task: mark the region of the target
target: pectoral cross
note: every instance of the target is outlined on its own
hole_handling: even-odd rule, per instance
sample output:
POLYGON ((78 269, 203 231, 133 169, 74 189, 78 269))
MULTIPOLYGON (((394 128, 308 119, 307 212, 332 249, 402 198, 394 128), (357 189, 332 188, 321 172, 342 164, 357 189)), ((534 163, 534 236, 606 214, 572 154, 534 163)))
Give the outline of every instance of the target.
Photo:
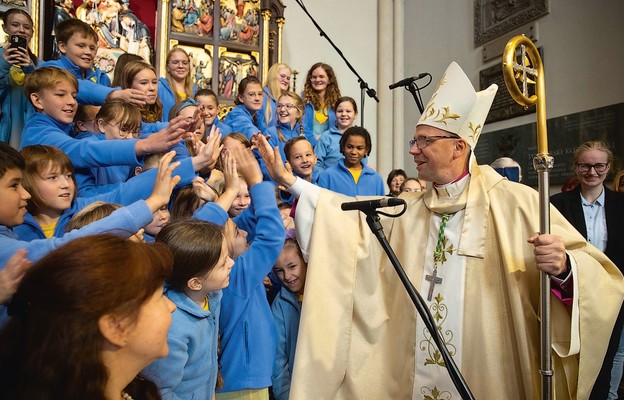
POLYGON ((426 281, 430 282, 429 290, 428 292, 427 301, 431 301, 435 285, 437 284, 441 284, 442 283, 442 279, 441 277, 437 277, 437 268, 434 270, 432 275, 426 275, 426 281))

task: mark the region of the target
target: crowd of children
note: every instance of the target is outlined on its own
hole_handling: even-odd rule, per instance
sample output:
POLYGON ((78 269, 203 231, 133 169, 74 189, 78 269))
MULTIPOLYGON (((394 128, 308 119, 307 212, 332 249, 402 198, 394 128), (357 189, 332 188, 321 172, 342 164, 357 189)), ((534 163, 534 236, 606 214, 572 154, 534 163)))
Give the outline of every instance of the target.
MULTIPOLYGON (((27 49, 4 47, 0 50, 2 116, 0 152, 0 324, 0 382, 13 399, 32 394, 20 374, 34 371, 42 375, 42 390, 50 390, 50 398, 64 390, 73 393, 62 398, 149 398, 150 392, 167 399, 249 399, 288 398, 306 275, 306 263, 293 233, 294 198, 284 199, 255 148, 260 133, 279 151, 288 168, 300 178, 346 195, 384 195, 383 178, 364 161, 372 149, 370 132, 354 125, 358 110, 354 99, 341 96, 334 70, 328 64, 316 63, 308 71, 302 97, 290 90, 291 67, 282 63, 271 66, 264 84, 251 75, 239 81, 235 108, 220 121, 218 96, 212 90, 196 88, 191 78, 189 54, 176 46, 166 55, 166 77, 158 77, 155 68, 136 56, 122 56, 111 79, 93 65, 98 46, 97 35, 88 24, 74 18, 56 26, 56 38, 61 55, 59 60, 39 61, 27 49), (51 359, 19 361, 35 339, 50 334, 37 329, 61 329, 59 320, 47 325, 32 322, 49 312, 42 322, 58 318, 73 324, 84 323, 95 348, 87 350, 88 342, 76 347, 75 351, 92 352, 81 361, 74 353, 61 368, 50 368, 51 359), (81 310, 62 309, 81 281, 64 283, 62 277, 47 272, 52 264, 63 274, 85 274, 85 285, 72 301, 83 304, 81 310), (131 367, 121 368, 115 355, 117 351, 131 367), (37 291, 46 279, 50 286, 45 296, 37 291), (148 333, 149 338, 142 346, 135 335, 148 333), (117 289, 114 276, 127 281, 117 289), (125 286, 140 285, 140 294, 125 286), (131 244, 125 238, 154 245, 131 244), (123 369, 106 375, 105 368, 123 369)), ((5 33, 32 39, 32 18, 23 11, 8 10, 3 15, 5 33)), ((43 356, 63 353, 63 343, 41 340, 35 348, 43 356)))

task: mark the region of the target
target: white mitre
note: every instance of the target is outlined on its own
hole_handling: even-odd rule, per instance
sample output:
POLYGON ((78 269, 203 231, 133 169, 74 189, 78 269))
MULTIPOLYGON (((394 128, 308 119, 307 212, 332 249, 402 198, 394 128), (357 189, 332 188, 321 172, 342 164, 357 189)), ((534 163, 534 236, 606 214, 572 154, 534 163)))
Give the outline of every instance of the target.
POLYGON ((491 85, 483 91, 475 92, 472 84, 461 68, 456 62, 452 62, 445 72, 419 120, 417 125, 428 125, 458 135, 468 143, 472 150, 474 150, 498 88, 496 84, 491 85))

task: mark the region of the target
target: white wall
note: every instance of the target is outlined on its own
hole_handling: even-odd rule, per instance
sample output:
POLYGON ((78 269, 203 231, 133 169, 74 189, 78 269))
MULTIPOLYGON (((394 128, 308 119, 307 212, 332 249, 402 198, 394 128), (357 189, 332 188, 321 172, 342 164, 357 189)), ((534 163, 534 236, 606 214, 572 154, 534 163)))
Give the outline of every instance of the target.
MULTIPOLYGON (((423 101, 428 101, 441 75, 452 60, 457 61, 478 88, 479 71, 501 62, 499 58, 484 64, 481 60, 481 47, 475 48, 473 42, 473 0, 333 0, 305 0, 308 10, 370 86, 380 92, 388 89, 377 86, 378 73, 377 46, 392 46, 392 43, 378 43, 378 3, 404 1, 404 76, 411 76, 423 72, 430 72, 434 78, 432 84, 422 91, 423 101)), ((547 117, 551 118, 600 107, 624 101, 624 80, 621 75, 624 67, 624 25, 621 21, 624 14, 624 0, 604 0, 597 2, 582 0, 550 0, 550 13, 538 20, 538 45, 543 46, 547 97, 547 117)), ((328 62, 336 70, 342 93, 354 97, 359 103, 360 91, 357 79, 324 38, 320 37, 312 23, 293 0, 282 0, 286 4, 283 52, 283 60, 299 71, 298 90, 302 89, 302 82, 309 66, 318 61, 328 62)), ((410 94, 405 91, 404 108, 405 144, 411 138, 419 113, 410 94)), ((485 125, 485 133, 535 121, 535 114, 485 125)), ((366 98, 365 125, 376 139, 377 106, 371 98, 366 98)), ((409 175, 415 175, 416 171, 406 146, 404 166, 409 175)), ((376 165, 375 150, 370 163, 376 165)))
MULTIPOLYGON (((378 91, 377 84, 377 0, 303 0, 307 10, 370 87, 378 91)), ((332 66, 337 76, 342 95, 352 96, 360 106, 360 87, 357 78, 325 38, 320 36, 317 29, 296 2, 292 0, 282 0, 286 6, 283 47, 283 61, 299 72, 296 91, 301 92, 308 69, 316 62, 324 62, 332 66)), ((377 106, 372 98, 366 97, 365 106, 364 125, 372 135, 376 136, 377 106)), ((374 151, 371 155, 371 164, 376 163, 374 151)), ((356 124, 360 125, 359 115, 356 124)))
MULTIPOLYGON (((600 107, 624 101, 624 80, 622 76, 624 61, 624 47, 621 42, 624 35, 624 0, 606 0, 598 2, 579 0, 550 0, 550 13, 538 20, 538 46, 543 46, 546 84, 547 117, 551 118, 600 107)), ((474 85, 478 89, 479 71, 495 64, 500 64, 500 59, 483 64, 481 60, 481 47, 475 48, 473 44, 473 1, 437 0, 407 0, 405 4, 405 75, 414 75, 419 72, 430 72, 434 77, 434 84, 422 91, 425 104, 435 88, 437 81, 451 61, 458 61, 474 85)), ((484 132, 535 122, 535 113, 525 116, 486 125, 484 132)), ((413 99, 405 97, 405 111, 406 141, 412 133, 408 127, 414 127, 419 117, 413 99)), ((414 165, 405 165, 409 173, 415 173, 414 165)), ((507 90, 503 87, 498 90, 507 90)))

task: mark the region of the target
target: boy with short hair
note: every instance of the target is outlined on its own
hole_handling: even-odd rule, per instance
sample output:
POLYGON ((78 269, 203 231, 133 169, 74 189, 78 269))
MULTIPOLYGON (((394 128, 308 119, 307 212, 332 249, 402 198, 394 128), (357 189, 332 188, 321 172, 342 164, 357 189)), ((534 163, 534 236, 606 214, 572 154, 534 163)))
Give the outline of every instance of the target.
POLYGON ((159 166, 159 176, 156 180, 152 194, 147 200, 141 200, 116 211, 108 217, 88 225, 81 229, 72 231, 61 238, 55 238, 35 240, 28 242, 17 240, 12 228, 23 223, 28 200, 32 198, 22 185, 22 172, 25 167, 24 159, 17 151, 8 145, 0 142, 0 197, 2 201, 0 205, 0 270, 4 267, 11 256, 19 249, 28 249, 27 258, 34 262, 56 248, 78 237, 102 233, 113 233, 120 236, 129 237, 152 221, 154 212, 159 209, 168 202, 174 185, 179 181, 179 177, 171 177, 171 173, 180 163, 169 163, 173 157, 173 151, 164 157, 159 166))
POLYGON ((105 72, 94 66, 94 59, 97 53, 98 45, 98 36, 88 24, 78 19, 73 18, 64 21, 54 28, 59 49, 62 54, 58 60, 52 60, 42 63, 40 67, 53 66, 67 70, 78 79, 79 88, 77 98, 80 104, 101 105, 108 99, 120 98, 140 106, 145 104, 145 96, 142 92, 132 89, 118 89, 110 87, 111 81, 105 72))
POLYGON ((177 118, 171 121, 168 126, 144 139, 134 139, 107 141, 78 140, 70 137, 73 127, 72 122, 77 109, 76 95, 78 91, 78 79, 63 68, 51 67, 42 67, 27 76, 24 87, 27 96, 38 112, 31 116, 24 127, 20 150, 29 145, 42 144, 58 147, 67 154, 76 169, 116 165, 131 165, 135 166, 140 164, 138 157, 148 154, 165 152, 181 141, 189 122, 183 118, 177 118))

